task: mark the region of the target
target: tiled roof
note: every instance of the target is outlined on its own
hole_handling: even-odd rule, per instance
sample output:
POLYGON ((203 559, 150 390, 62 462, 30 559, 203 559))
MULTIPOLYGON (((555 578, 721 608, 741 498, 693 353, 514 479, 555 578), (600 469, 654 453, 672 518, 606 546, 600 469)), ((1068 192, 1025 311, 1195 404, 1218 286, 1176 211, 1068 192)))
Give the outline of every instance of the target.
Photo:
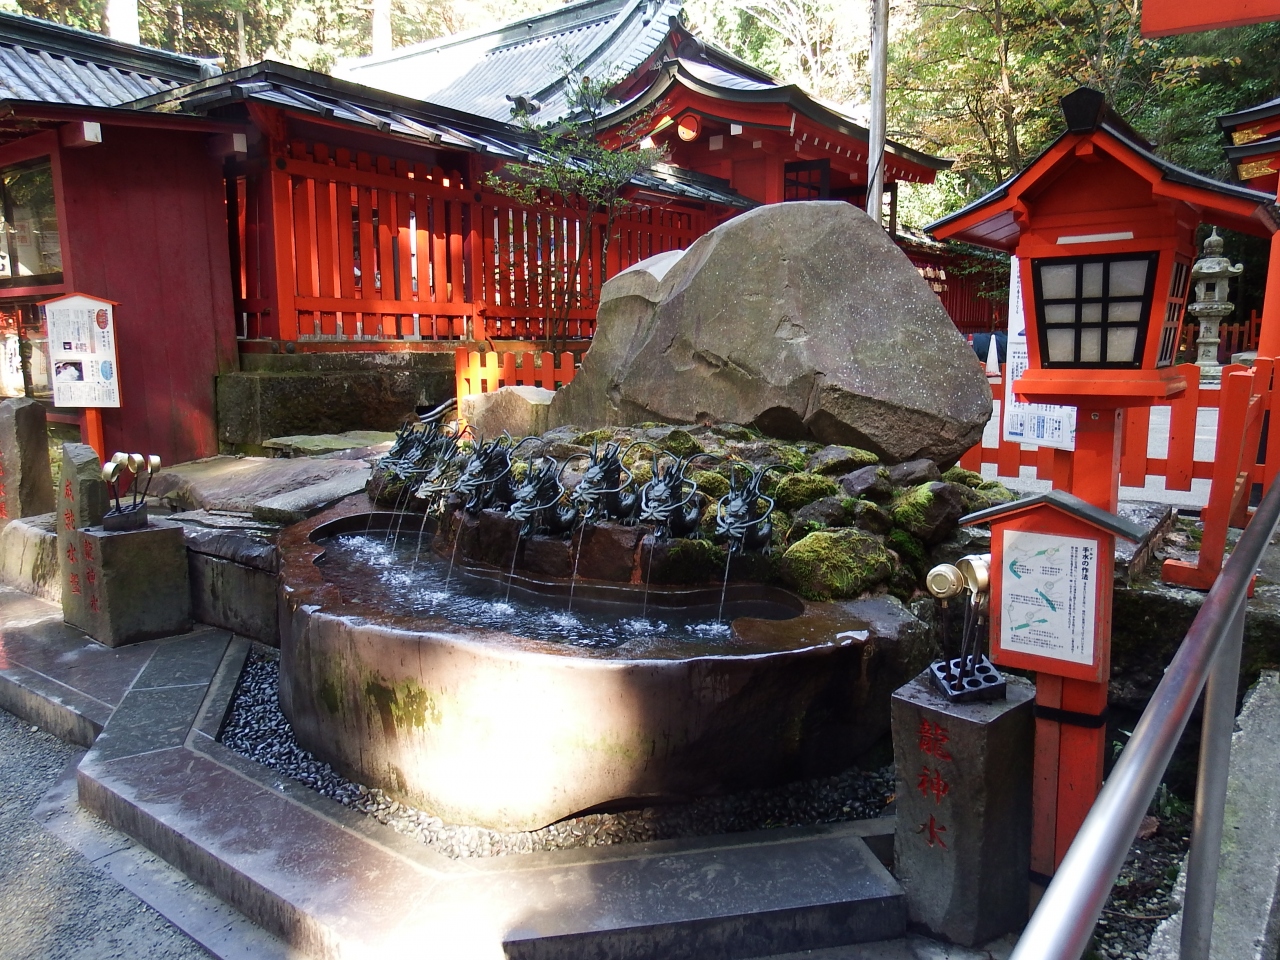
MULTIPOLYGON (((515 160, 536 162, 540 159, 535 136, 518 127, 361 86, 296 67, 270 62, 249 67, 179 89, 166 91, 130 105, 139 108, 202 114, 238 103, 253 101, 373 130, 432 145, 481 152, 515 160)), ((667 195, 738 208, 754 207, 756 203, 732 190, 725 180, 662 166, 633 180, 635 186, 667 195)))
POLYGON ((525 96, 541 104, 537 116, 540 123, 561 119, 568 111, 564 80, 567 60, 578 73, 597 78, 627 76, 654 54, 669 35, 672 18, 679 15, 684 0, 581 0, 539 15, 518 20, 488 31, 457 35, 398 49, 389 54, 339 63, 335 73, 342 78, 417 99, 503 121, 512 118, 510 97, 525 96))
POLYGON ((210 72, 211 64, 196 58, 124 43, 77 29, 28 17, 0 13, 0 99, 36 101, 103 107, 114 106, 197 80, 210 72))

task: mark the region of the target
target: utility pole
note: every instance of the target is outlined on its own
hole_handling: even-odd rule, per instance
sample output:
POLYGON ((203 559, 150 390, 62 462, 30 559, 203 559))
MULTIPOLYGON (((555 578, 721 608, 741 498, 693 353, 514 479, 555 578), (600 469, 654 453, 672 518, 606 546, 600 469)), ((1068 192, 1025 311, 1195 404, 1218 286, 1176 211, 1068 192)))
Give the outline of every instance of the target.
POLYGON ((868 185, 866 207, 867 212, 878 224, 883 222, 884 165, 887 116, 886 111, 887 51, 889 0, 871 0, 872 6, 871 72, 871 103, 868 145, 868 185))
POLYGON ((372 17, 371 53, 376 56, 387 54, 391 52, 393 44, 391 16, 391 0, 373 0, 372 17))
POLYGON ((140 41, 138 10, 137 0, 107 0, 106 15, 108 34, 112 39, 137 45, 140 41))

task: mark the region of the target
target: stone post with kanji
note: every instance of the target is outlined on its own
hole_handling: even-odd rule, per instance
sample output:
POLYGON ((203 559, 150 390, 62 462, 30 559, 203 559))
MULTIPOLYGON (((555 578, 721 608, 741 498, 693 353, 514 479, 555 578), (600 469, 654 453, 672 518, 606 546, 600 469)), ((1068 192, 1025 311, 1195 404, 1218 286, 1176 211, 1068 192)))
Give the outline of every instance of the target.
POLYGON ((107 506, 107 491, 101 476, 101 464, 93 448, 86 444, 64 443, 62 449, 62 464, 57 491, 56 512, 64 620, 88 632, 95 612, 90 606, 91 598, 96 598, 95 583, 87 582, 90 569, 84 558, 83 530, 100 523, 107 506))
POLYGON ((63 471, 59 486, 59 547, 62 570, 64 620, 100 642, 111 647, 186 632, 191 629, 191 605, 187 555, 181 525, 153 518, 144 528, 124 531, 104 531, 99 524, 109 504, 98 458, 90 446, 80 444, 63 445, 63 471))
POLYGON ((47 424, 44 406, 37 401, 26 398, 11 398, 0 402, 0 523, 6 520, 48 514, 54 509, 54 492, 48 453, 47 424))
POLYGON ((1007 699, 989 702, 954 704, 938 691, 926 672, 898 690, 891 701, 896 777, 895 873, 906 893, 910 920, 949 941, 970 946, 984 943, 1024 926, 1028 913, 1035 688, 1029 681, 1007 676, 1007 699))

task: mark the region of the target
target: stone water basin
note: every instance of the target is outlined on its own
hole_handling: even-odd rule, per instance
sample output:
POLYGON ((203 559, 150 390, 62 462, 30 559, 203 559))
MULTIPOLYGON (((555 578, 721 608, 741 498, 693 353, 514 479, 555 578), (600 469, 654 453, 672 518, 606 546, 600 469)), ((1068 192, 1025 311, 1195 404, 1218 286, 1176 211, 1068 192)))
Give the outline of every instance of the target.
POLYGON ((891 598, 825 604, 809 603, 773 586, 730 582, 721 605, 721 584, 661 588, 593 579, 581 563, 569 612, 569 583, 517 568, 507 595, 508 571, 460 557, 434 551, 430 525, 415 568, 421 516, 376 512, 362 494, 286 531, 281 540, 281 702, 300 744, 353 780, 378 787, 445 820, 508 831, 534 829, 585 810, 676 800, 843 770, 888 730, 890 693, 928 663, 933 652, 922 624, 891 598), (399 548, 385 542, 399 524, 399 548))

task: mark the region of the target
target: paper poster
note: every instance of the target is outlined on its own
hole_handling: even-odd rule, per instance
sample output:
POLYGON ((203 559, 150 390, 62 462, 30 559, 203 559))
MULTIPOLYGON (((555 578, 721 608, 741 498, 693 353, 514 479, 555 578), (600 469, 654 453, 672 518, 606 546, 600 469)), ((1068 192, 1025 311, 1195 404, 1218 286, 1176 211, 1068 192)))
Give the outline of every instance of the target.
POLYGON ((1010 268, 1009 325, 1004 399, 1002 404, 1004 440, 1011 442, 1068 450, 1075 450, 1076 407, 1024 403, 1015 399, 1012 386, 1029 366, 1024 308, 1021 286, 1019 259, 1013 255, 1010 268))
POLYGON ((1094 662, 1097 579, 1099 542, 1089 539, 1006 530, 1003 534, 1003 574, 1000 578, 1001 650, 1091 666, 1094 662))
POLYGON ((54 407, 120 407, 113 306, 108 302, 81 295, 72 295, 41 304, 46 320, 54 407))

